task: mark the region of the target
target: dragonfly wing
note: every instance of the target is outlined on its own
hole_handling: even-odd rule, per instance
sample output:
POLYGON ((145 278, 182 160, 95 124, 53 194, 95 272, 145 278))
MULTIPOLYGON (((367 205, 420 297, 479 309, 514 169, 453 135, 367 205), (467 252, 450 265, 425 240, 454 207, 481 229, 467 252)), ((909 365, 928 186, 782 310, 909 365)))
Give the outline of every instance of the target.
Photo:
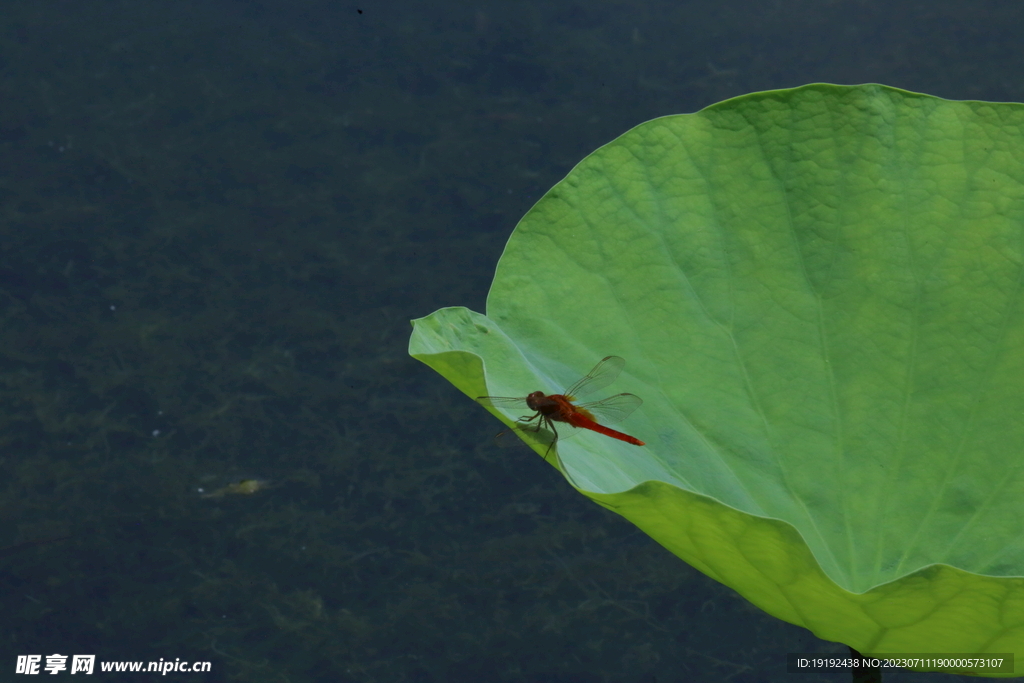
POLYGON ((625 360, 617 356, 608 356, 603 359, 584 377, 567 389, 563 395, 578 398, 599 390, 609 385, 618 377, 625 365, 625 360))
POLYGON ((626 393, 621 393, 599 401, 579 405, 578 407, 591 413, 599 424, 614 424, 623 420, 627 417, 638 407, 643 403, 642 399, 634 394, 626 393))
POLYGON ((481 406, 518 410, 529 410, 525 397, 502 397, 482 396, 475 399, 481 406))

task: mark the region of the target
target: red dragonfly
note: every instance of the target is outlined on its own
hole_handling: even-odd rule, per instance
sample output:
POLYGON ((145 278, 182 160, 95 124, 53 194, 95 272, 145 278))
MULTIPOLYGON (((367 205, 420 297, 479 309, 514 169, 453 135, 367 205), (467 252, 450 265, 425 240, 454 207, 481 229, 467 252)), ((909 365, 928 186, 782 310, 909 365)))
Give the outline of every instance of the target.
POLYGON ((528 409, 534 411, 533 416, 522 416, 517 421, 516 430, 539 433, 542 428, 549 430, 553 436, 544 457, 551 451, 559 437, 555 422, 563 424, 563 439, 575 436, 582 429, 590 430, 633 445, 642 446, 646 443, 627 434, 609 428, 603 425, 619 422, 631 414, 643 401, 638 396, 628 393, 621 393, 599 401, 575 405, 575 400, 605 387, 616 379, 625 365, 625 360, 616 356, 608 356, 601 361, 584 377, 560 394, 547 395, 539 390, 521 398, 483 396, 476 399, 483 406, 508 409, 528 409))

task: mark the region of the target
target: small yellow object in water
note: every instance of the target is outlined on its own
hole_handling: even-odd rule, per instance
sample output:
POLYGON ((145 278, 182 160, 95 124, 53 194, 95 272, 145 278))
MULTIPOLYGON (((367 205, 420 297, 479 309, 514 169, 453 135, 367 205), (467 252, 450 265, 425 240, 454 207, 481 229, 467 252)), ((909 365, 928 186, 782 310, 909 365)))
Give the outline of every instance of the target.
POLYGON ((268 480, 247 479, 238 482, 234 482, 212 492, 202 494, 201 498, 219 498, 228 495, 242 494, 249 495, 268 488, 269 484, 268 480))

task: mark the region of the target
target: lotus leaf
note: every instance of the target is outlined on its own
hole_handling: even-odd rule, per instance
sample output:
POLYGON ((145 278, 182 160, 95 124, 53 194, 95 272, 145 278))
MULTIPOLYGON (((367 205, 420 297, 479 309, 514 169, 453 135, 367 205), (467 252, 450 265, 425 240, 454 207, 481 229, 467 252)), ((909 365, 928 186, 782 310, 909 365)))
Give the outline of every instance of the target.
MULTIPOLYGON (((642 124, 589 155, 531 209, 512 234, 497 268, 485 315, 452 307, 415 321, 410 351, 470 397, 558 391, 610 354, 628 359, 623 375, 608 391, 634 392, 646 401, 620 428, 648 443, 640 448, 593 433, 556 444, 560 463, 583 494, 626 517, 676 555, 773 615, 865 653, 1024 653, 1024 204, 1024 105, 950 101, 873 84, 852 87, 819 84, 734 98, 693 114, 669 116, 642 124)), ((520 415, 495 413, 509 425, 520 415)))

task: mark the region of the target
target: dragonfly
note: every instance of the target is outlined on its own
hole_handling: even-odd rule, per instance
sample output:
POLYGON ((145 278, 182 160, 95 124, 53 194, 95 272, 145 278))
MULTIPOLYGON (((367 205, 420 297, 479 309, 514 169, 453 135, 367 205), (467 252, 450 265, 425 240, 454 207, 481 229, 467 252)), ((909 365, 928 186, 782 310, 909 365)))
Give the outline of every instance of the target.
MULTIPOLYGON (((644 446, 645 442, 634 437, 606 426, 622 421, 644 402, 634 394, 622 393, 597 401, 580 404, 573 403, 578 399, 606 387, 618 377, 625 365, 625 360, 617 356, 606 356, 585 376, 559 394, 546 394, 541 391, 532 392, 525 397, 504 397, 482 396, 475 400, 483 406, 512 410, 524 408, 533 411, 533 415, 525 415, 519 418, 514 429, 524 432, 539 433, 543 428, 553 435, 545 453, 545 459, 559 439, 571 438, 586 429, 637 446, 644 446), (559 427, 563 431, 560 438, 559 427)), ((567 472, 559 459, 560 470, 567 472)))

